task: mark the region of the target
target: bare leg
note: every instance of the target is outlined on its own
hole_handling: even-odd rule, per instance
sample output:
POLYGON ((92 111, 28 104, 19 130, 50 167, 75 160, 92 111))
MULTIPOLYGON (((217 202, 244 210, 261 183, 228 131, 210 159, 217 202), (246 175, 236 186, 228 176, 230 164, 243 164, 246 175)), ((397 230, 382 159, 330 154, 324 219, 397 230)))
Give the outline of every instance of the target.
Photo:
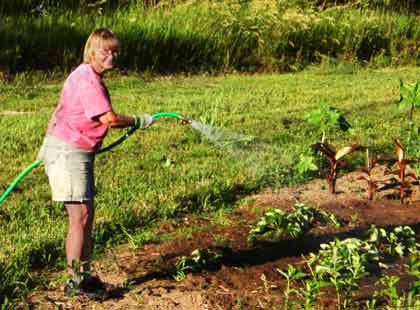
POLYGON ((68 267, 67 272, 73 275, 75 271, 71 267, 74 260, 82 264, 80 270, 81 271, 90 271, 90 264, 92 240, 91 236, 94 213, 93 203, 90 201, 86 201, 81 203, 77 202, 66 202, 65 204, 69 217, 69 223, 66 244, 66 255, 68 267))

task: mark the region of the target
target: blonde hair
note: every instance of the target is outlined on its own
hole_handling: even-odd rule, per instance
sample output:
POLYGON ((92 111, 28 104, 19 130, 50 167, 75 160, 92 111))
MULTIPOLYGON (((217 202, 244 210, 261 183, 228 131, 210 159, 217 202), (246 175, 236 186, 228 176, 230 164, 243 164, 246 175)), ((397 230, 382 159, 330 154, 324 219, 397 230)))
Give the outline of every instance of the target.
POLYGON ((91 63, 92 59, 92 52, 105 46, 109 46, 117 49, 119 48, 119 42, 116 36, 110 29, 105 28, 101 28, 92 32, 88 38, 84 47, 83 60, 84 63, 91 63))

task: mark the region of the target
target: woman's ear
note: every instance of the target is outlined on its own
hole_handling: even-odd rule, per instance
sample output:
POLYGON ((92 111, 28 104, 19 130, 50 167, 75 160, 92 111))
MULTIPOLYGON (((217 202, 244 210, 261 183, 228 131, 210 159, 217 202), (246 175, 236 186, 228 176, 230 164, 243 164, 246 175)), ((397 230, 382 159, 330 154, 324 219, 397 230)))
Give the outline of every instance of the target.
POLYGON ((96 55, 95 51, 91 51, 91 55, 90 55, 92 60, 94 60, 96 55))

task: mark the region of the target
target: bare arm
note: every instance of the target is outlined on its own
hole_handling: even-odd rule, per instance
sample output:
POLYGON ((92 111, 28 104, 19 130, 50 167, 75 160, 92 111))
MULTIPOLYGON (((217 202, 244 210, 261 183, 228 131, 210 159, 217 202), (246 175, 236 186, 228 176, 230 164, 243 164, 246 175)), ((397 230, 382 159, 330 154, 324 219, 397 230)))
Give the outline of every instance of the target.
POLYGON ((96 118, 101 122, 101 123, 107 125, 108 127, 115 128, 121 128, 133 126, 135 125, 135 117, 125 116, 117 114, 112 111, 103 114, 96 118))

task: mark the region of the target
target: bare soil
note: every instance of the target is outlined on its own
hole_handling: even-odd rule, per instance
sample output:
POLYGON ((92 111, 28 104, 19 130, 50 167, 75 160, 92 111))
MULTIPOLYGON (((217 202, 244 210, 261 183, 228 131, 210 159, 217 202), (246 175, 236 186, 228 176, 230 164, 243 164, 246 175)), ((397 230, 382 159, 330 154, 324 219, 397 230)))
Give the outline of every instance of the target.
MULTIPOLYGON (((287 269, 288 264, 303 266, 305 261, 302 256, 318 250, 320 244, 331 241, 335 238, 362 237, 363 232, 372 224, 387 228, 403 225, 410 225, 415 231, 418 239, 420 231, 420 196, 416 191, 408 204, 401 205, 398 199, 390 199, 378 194, 373 201, 366 200, 365 183, 357 179, 360 173, 353 172, 337 180, 338 193, 333 195, 328 192, 328 187, 325 180, 315 180, 295 188, 284 188, 275 192, 269 191, 256 195, 254 204, 239 207, 222 221, 201 217, 186 217, 177 221, 162 223, 160 230, 161 235, 169 235, 173 237, 168 240, 148 244, 137 250, 130 249, 128 245, 121 247, 106 258, 94 264, 96 273, 105 281, 116 286, 107 300, 96 301, 80 297, 67 298, 63 296, 63 288, 54 280, 58 275, 50 274, 51 281, 49 287, 40 288, 31 293, 23 307, 73 309, 238 309, 281 309, 285 280, 276 269, 287 269), (334 214, 345 223, 341 228, 337 229, 331 226, 315 227, 304 238, 275 240, 259 239, 254 245, 247 243, 246 237, 258 218, 269 208, 277 208, 288 210, 297 202, 316 207, 334 214), (218 251, 223 253, 221 264, 193 273, 188 274, 184 280, 178 282, 168 273, 180 257, 189 255, 197 248, 218 251)), ((360 284, 361 289, 354 299, 355 303, 370 297, 375 288, 374 283, 382 274, 378 271, 365 278, 360 284)), ((336 309, 334 289, 326 288, 318 301, 320 309, 336 309)), ((394 261, 388 273, 401 275, 400 290, 409 286, 411 279, 404 274, 403 260, 394 261)))

